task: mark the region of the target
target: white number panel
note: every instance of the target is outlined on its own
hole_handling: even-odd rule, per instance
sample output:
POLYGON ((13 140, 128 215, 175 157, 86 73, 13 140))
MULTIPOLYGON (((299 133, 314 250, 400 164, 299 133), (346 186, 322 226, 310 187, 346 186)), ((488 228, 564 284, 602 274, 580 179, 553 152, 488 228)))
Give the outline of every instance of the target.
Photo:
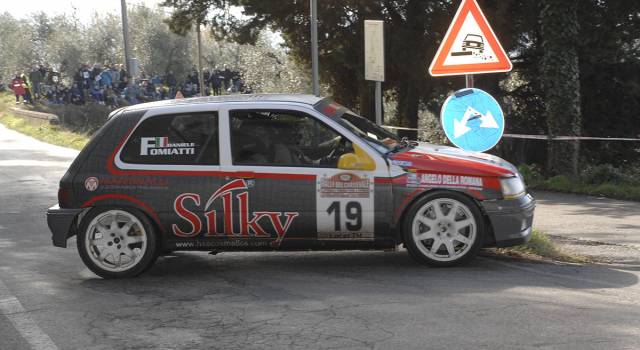
POLYGON ((374 239, 374 178, 369 173, 343 171, 333 172, 329 171, 318 176, 316 182, 317 224, 318 240, 368 241, 374 239))

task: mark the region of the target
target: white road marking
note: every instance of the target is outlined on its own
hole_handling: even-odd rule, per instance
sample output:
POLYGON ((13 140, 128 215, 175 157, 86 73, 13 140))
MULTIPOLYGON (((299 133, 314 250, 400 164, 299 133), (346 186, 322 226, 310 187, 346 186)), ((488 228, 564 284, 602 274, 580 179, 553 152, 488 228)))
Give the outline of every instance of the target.
POLYGON ((0 315, 4 315, 12 323, 14 327, 19 333, 30 345, 33 350, 57 350, 58 348, 47 334, 44 333, 30 316, 16 297, 10 294, 8 289, 2 280, 0 280, 0 315))

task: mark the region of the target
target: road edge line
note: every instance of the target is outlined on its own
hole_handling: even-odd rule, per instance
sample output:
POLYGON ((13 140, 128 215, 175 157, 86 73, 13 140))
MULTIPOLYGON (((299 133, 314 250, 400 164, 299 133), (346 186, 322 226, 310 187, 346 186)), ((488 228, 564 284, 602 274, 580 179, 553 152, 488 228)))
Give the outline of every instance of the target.
POLYGON ((18 299, 10 293, 4 282, 0 278, 0 314, 6 317, 11 323, 16 330, 29 345, 35 350, 58 350, 58 348, 49 336, 41 330, 35 321, 31 318, 18 299))

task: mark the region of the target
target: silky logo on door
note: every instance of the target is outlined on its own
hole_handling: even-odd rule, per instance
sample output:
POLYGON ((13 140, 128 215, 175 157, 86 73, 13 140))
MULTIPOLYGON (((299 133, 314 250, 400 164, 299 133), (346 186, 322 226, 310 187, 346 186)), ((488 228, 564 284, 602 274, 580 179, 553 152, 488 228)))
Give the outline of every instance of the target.
POLYGON ((204 204, 204 220, 194 211, 202 204, 200 195, 192 193, 183 193, 174 200, 174 211, 187 225, 172 224, 172 230, 176 236, 184 238, 192 238, 202 234, 206 237, 231 238, 275 238, 272 244, 277 246, 281 243, 295 218, 299 216, 299 212, 281 212, 269 211, 249 212, 249 195, 247 183, 244 179, 236 179, 219 188, 204 204), (223 223, 220 228, 217 221, 219 212, 211 208, 213 203, 219 200, 222 201, 223 210, 222 215, 223 223), (234 201, 238 206, 235 212, 238 213, 239 218, 234 218, 234 201), (234 232, 234 222, 236 222, 240 232, 234 232), (190 228, 185 230, 185 226, 190 228))

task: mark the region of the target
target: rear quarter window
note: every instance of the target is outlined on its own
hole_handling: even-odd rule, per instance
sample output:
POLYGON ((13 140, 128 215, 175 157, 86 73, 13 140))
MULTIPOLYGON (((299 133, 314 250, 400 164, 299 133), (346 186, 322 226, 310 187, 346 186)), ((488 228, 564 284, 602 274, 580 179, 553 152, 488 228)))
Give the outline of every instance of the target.
POLYGON ((120 157, 124 163, 135 164, 196 165, 219 165, 218 132, 218 112, 207 112, 205 113, 161 115, 145 119, 135 130, 123 148, 120 157))

